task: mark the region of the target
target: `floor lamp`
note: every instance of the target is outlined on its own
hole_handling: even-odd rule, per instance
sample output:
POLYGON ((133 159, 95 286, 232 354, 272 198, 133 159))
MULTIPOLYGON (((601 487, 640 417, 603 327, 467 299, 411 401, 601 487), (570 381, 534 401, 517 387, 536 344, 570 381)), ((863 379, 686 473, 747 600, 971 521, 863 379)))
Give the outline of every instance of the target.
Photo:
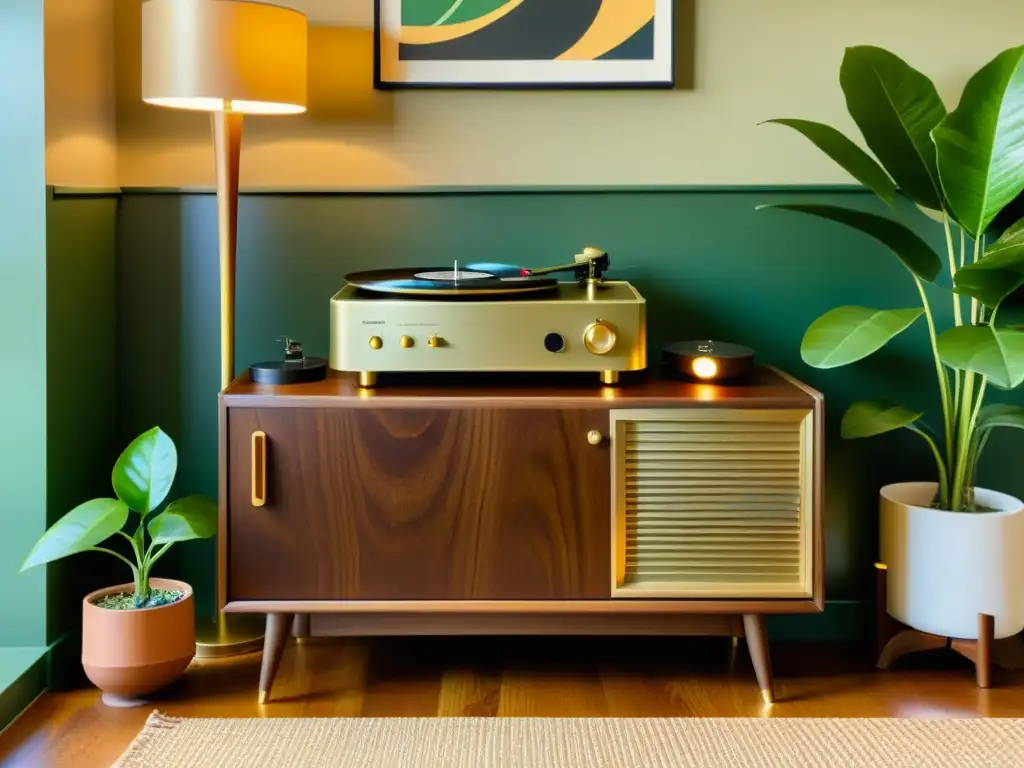
MULTIPOLYGON (((234 304, 239 167, 243 114, 282 115, 305 112, 307 90, 307 26, 304 14, 267 3, 244 0, 144 0, 142 4, 142 101, 164 107, 210 112, 215 155, 220 278, 221 389, 234 377, 234 304)), ((197 657, 232 655, 257 649, 264 629, 249 617, 218 613, 210 622, 197 620, 197 657)))

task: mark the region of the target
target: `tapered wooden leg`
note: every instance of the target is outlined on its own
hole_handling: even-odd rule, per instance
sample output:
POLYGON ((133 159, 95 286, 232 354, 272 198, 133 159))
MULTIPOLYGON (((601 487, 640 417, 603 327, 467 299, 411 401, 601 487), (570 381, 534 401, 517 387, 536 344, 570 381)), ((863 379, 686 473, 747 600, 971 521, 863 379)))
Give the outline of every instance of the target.
POLYGON ((296 640, 297 643, 304 643, 310 636, 310 614, 296 614, 293 622, 292 635, 296 640))
POLYGON ((994 640, 994 617, 986 614, 979 614, 977 650, 977 657, 975 661, 977 686, 981 688, 987 688, 991 687, 992 652, 994 640))
POLYGON ((263 654, 260 675, 258 701, 261 705, 267 702, 294 620, 294 614, 276 613, 267 615, 263 654))
POLYGON ((765 702, 771 705, 775 700, 773 685, 771 663, 763 616, 748 614, 743 616, 744 630, 750 655, 757 679, 765 702))

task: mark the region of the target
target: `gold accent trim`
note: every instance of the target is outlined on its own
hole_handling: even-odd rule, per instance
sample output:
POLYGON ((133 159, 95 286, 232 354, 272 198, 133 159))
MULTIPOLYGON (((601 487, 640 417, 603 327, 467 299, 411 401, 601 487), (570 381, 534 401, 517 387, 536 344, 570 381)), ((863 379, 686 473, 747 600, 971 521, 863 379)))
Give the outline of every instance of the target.
MULTIPOLYGON (((813 495, 814 409, 767 409, 723 407, 718 408, 636 409, 615 409, 609 412, 612 468, 611 475, 612 520, 611 565, 611 598, 719 598, 774 599, 809 598, 813 596, 813 495), (722 425, 722 434, 733 437, 727 444, 742 446, 741 427, 729 424, 741 421, 752 421, 765 426, 792 424, 799 436, 798 448, 794 448, 794 468, 799 467, 794 490, 799 500, 795 521, 793 553, 799 567, 795 578, 782 578, 776 582, 745 582, 735 578, 710 579, 699 581, 639 579, 634 583, 627 583, 627 490, 629 477, 635 477, 637 470, 626 466, 628 427, 646 422, 676 423, 680 432, 688 432, 687 422, 718 423, 722 425)), ((700 546, 683 541, 659 541, 655 542, 662 547, 674 544, 682 556, 700 546)), ((769 493, 780 487, 778 482, 766 479, 765 487, 769 493)), ((695 454, 694 461, 714 461, 715 455, 700 457, 695 454)), ((698 423, 689 428, 700 431, 698 423)), ((792 435, 796 447, 797 435, 792 435)))
POLYGON ((774 698, 771 692, 767 689, 761 689, 762 696, 765 704, 770 705, 774 704, 774 698))
POLYGON ((878 570, 887 570, 887 566, 885 563, 877 562, 873 566, 878 570))
POLYGON ((234 369, 234 316, 239 173, 243 123, 242 113, 218 111, 211 113, 211 124, 214 140, 220 284, 221 354, 221 379, 222 389, 227 387, 233 379, 234 369))
POLYGON ((609 386, 615 385, 619 383, 619 372, 615 370, 606 370, 600 372, 600 380, 602 384, 609 386))
POLYGON ((361 371, 358 375, 358 385, 363 388, 371 388, 375 386, 377 382, 377 372, 361 371))
POLYGON ((258 704, 262 705, 267 703, 269 696, 268 691, 260 690, 258 694, 258 704))
POLYGON ((267 438, 264 431, 254 431, 251 440, 251 502, 253 507, 261 507, 265 505, 267 496, 266 477, 266 446, 267 438))
POLYGON ((259 652, 262 648, 265 623, 264 616, 257 614, 239 614, 221 612, 212 617, 197 617, 195 625, 196 641, 196 657, 200 659, 210 659, 236 656, 259 652))

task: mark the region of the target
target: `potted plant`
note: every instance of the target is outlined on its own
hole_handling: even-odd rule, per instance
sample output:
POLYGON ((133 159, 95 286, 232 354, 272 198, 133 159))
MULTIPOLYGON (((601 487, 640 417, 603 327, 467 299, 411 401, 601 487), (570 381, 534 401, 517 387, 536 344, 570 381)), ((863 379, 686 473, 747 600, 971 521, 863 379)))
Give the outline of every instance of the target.
POLYGON ((942 426, 933 431, 920 420, 923 414, 886 400, 853 402, 841 420, 843 438, 865 438, 904 428, 916 434, 935 459, 936 480, 889 484, 880 490, 880 553, 888 569, 887 609, 896 620, 921 631, 954 638, 977 639, 980 612, 994 617, 996 639, 1024 630, 1024 503, 1010 495, 975 486, 976 470, 993 428, 1024 427, 1024 408, 1007 404, 982 404, 993 391, 1017 388, 1024 380, 1024 331, 1000 318, 1001 303, 1024 283, 1024 218, 1005 226, 1018 207, 1024 184, 1024 46, 1004 50, 968 79, 956 108, 948 112, 931 80, 892 53, 872 45, 846 48, 838 77, 848 110, 873 157, 833 126, 800 119, 769 120, 798 131, 877 196, 888 208, 886 215, 829 205, 793 204, 762 206, 810 214, 857 230, 887 247, 906 266, 908 291, 918 299, 912 307, 841 306, 822 314, 806 330, 800 349, 805 363, 826 370, 865 359, 924 316, 934 365, 942 426), (920 225, 932 226, 945 245, 943 257, 901 220, 895 205, 900 193, 918 206, 903 206, 912 216, 923 210, 920 225), (925 283, 932 283, 952 308, 952 326, 938 329, 925 283))
POLYGON ((120 560, 132 571, 133 581, 94 591, 83 598, 82 661, 87 678, 103 692, 104 701, 111 705, 130 705, 133 699, 153 692, 176 680, 190 664, 195 652, 194 606, 192 588, 183 581, 150 577, 153 567, 174 543, 213 536, 216 530, 217 506, 203 496, 191 496, 170 502, 162 512, 153 514, 169 494, 177 469, 177 453, 173 441, 157 426, 136 437, 117 459, 112 472, 112 483, 116 498, 98 498, 84 502, 62 516, 40 538, 26 558, 21 571, 84 551, 100 551, 120 560), (115 537, 126 541, 127 556, 100 544, 115 537))

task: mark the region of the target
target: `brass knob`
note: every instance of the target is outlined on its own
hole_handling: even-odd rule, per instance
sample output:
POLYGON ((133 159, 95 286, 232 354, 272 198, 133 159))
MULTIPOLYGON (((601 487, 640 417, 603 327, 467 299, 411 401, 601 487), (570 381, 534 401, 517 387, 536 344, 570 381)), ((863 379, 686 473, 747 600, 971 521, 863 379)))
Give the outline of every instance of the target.
POLYGON ((369 345, 372 349, 376 350, 382 348, 382 339, 378 336, 371 336, 369 340, 369 345))
POLYGON ((401 348, 409 348, 414 345, 414 341, 412 337, 406 335, 400 336, 399 344, 401 348))
POLYGON ((435 348, 440 346, 442 339, 436 335, 432 335, 428 337, 427 343, 428 347, 435 348))
POLYGON ((587 440, 589 444, 593 445, 597 445, 601 443, 603 438, 602 434, 597 430, 590 430, 587 434, 587 440))
POLYGON ((612 326, 602 321, 598 320, 587 327, 584 333, 583 340, 585 348, 593 354, 602 355, 609 353, 613 348, 616 342, 616 333, 612 326))

